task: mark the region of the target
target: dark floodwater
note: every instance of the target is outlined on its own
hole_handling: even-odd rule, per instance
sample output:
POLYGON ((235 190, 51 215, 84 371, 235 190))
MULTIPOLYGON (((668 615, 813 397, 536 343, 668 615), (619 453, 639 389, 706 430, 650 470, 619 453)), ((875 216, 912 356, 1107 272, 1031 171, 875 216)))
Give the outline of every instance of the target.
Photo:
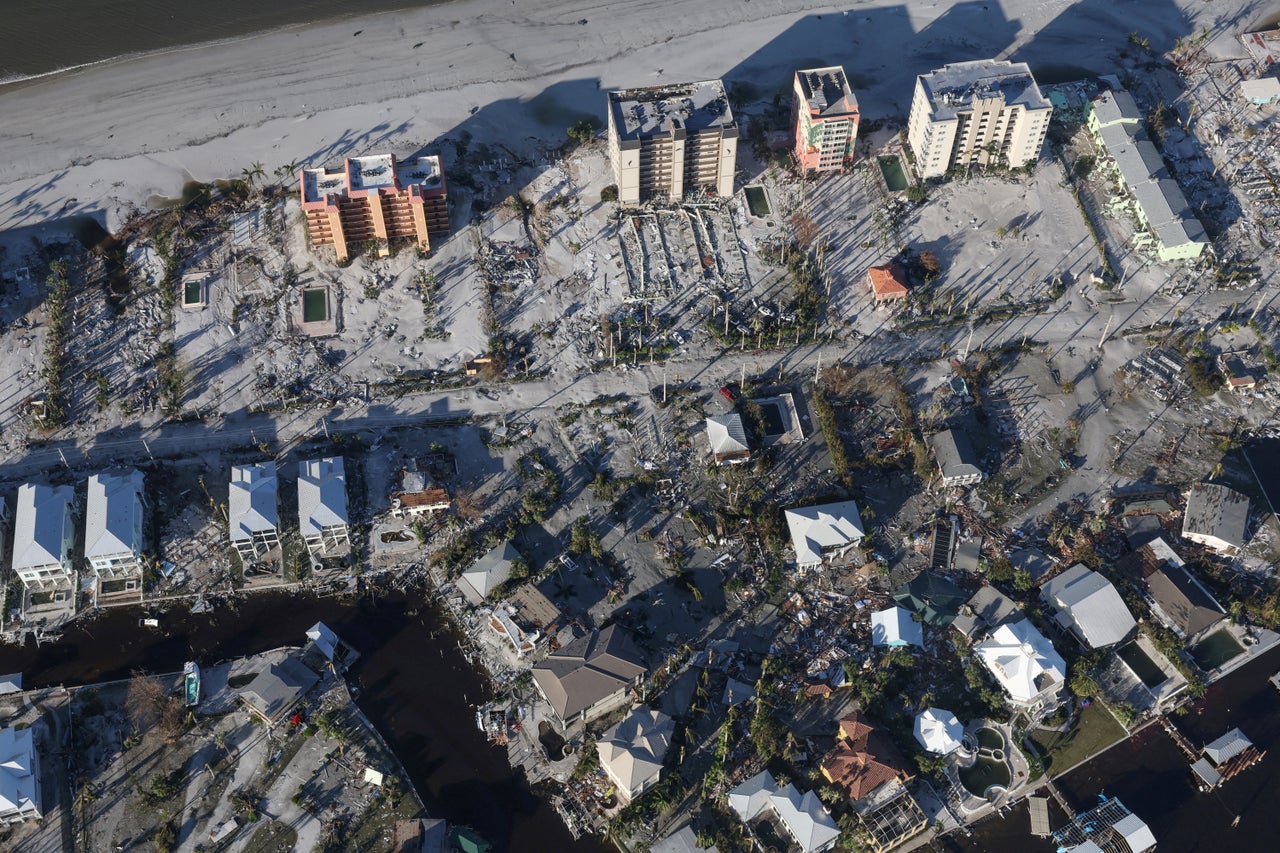
POLYGON ((238 37, 273 28, 340 17, 437 4, 445 0, 27 0, 0 2, 0 80, 36 75, 129 54, 238 37))
MULTIPOLYGON (((1149 824, 1157 840, 1159 853, 1269 853, 1280 850, 1280 834, 1275 827, 1280 810, 1280 694, 1266 680, 1280 668, 1280 650, 1274 650, 1216 683, 1188 714, 1174 717, 1179 728, 1197 748, 1237 726, 1267 755, 1260 764, 1231 779, 1213 793, 1201 794, 1191 784, 1188 762, 1161 727, 1153 726, 1057 781, 1061 790, 1081 811, 1096 805, 1100 792, 1117 798, 1149 824)), ((1004 819, 990 819, 976 828, 973 839, 952 841, 947 849, 969 851, 1052 851, 1054 846, 1031 838, 1025 806, 1004 819)))
POLYGON ((306 628, 322 619, 363 655, 353 674, 364 689, 358 702, 400 758, 432 815, 475 827, 499 849, 522 853, 597 853, 609 849, 594 841, 574 842, 552 809, 531 794, 522 777, 510 771, 503 752, 488 745, 475 727, 472 704, 482 697, 483 687, 458 651, 457 643, 431 605, 396 597, 352 603, 262 595, 241 603, 237 610, 193 616, 176 608, 161 616, 161 631, 138 627, 139 611, 131 608, 112 611, 82 627, 67 631, 59 643, 19 648, 0 645, 0 672, 23 671, 26 687, 85 683, 127 677, 132 670, 177 671, 188 658, 210 663, 285 645, 302 644, 306 628))

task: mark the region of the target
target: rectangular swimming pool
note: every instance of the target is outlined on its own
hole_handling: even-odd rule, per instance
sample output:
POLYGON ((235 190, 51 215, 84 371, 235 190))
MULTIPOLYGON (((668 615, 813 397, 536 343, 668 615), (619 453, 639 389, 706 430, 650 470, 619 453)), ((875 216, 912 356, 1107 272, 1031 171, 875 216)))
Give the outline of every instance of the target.
POLYGON ((747 186, 744 191, 751 215, 762 218, 771 215, 771 211, 766 194, 763 188, 759 186, 747 186))
POLYGON ((896 192, 906 190, 909 186, 909 182, 899 159, 895 154, 878 158, 878 163, 889 189, 896 192))
POLYGON ((302 294, 303 304, 303 322, 321 322, 328 319, 327 289, 323 288, 305 289, 302 294))

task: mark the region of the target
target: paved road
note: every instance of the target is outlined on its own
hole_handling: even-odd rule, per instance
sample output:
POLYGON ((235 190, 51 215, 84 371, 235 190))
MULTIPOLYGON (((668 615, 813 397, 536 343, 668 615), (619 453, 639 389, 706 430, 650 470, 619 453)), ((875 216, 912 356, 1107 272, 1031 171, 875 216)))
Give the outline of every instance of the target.
MULTIPOLYGON (((0 461, 0 477, 11 480, 63 465, 83 470, 149 458, 181 457, 194 451, 221 450, 266 443, 283 453, 299 440, 329 432, 374 431, 396 427, 419 426, 497 414, 515 415, 570 402, 584 402, 604 393, 646 394, 664 381, 663 365, 609 368, 593 374, 573 375, 563 372, 528 382, 415 394, 353 407, 231 417, 217 423, 189 422, 132 426, 103 435, 86 434, 40 444, 0 461)), ((879 334, 859 340, 759 351, 731 351, 707 358, 674 359, 665 366, 665 376, 671 383, 694 381, 711 388, 735 379, 742 373, 782 372, 797 377, 837 362, 863 365, 915 359, 937 358, 1027 341, 1040 341, 1055 356, 1070 346, 1080 349, 1096 347, 1104 332, 1112 339, 1124 328, 1172 319, 1180 308, 1213 317, 1235 304, 1251 304, 1252 296, 1234 292, 1213 292, 1176 300, 1160 297, 1103 308, 1092 307, 1075 292, 1065 295, 1053 309, 971 328, 965 324, 903 333, 883 326, 879 334)), ((1105 435, 1098 441, 1103 420, 1095 420, 1100 389, 1095 378, 1077 386, 1077 404, 1090 412, 1081 446, 1091 461, 1102 462, 1094 453, 1105 448, 1105 435)), ((1067 489, 1091 484, 1080 470, 1057 493, 1071 494, 1067 489)))

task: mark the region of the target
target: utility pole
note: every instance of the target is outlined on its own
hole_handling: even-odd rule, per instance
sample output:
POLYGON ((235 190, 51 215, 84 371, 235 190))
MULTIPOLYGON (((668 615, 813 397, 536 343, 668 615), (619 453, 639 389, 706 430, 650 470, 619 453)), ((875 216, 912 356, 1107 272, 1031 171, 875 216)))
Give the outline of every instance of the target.
POLYGON ((663 403, 665 404, 667 401, 667 366, 664 360, 663 375, 663 403))
POLYGON ((69 464, 62 449, 63 448, 58 448, 58 452, 61 459, 65 467, 69 470, 70 468, 69 464))
POLYGON ((1105 326, 1099 341, 1098 346, 1099 350, 1103 345, 1107 337, 1111 323, 1114 318, 1114 307, 1105 326))
POLYGON ((816 386, 819 381, 821 369, 821 351, 819 351, 817 357, 817 362, 815 370, 814 382, 816 386))
POLYGON ((969 328, 969 333, 962 358, 962 361, 967 360, 974 331, 974 326, 971 324, 969 328))

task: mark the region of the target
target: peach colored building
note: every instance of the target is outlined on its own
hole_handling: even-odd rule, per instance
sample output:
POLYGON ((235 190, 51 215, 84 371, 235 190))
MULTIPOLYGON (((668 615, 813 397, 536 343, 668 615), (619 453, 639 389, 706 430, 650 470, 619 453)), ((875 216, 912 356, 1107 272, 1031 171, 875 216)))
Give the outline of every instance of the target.
POLYGON ((432 155, 399 162, 392 153, 346 159, 341 169, 305 169, 300 174, 301 200, 311 247, 332 245, 340 261, 344 261, 366 241, 412 240, 419 248, 430 250, 430 236, 443 236, 449 233, 446 184, 439 157, 432 155))
POLYGON ((888 302, 896 301, 906 298, 909 292, 905 283, 903 270, 897 263, 883 266, 875 266, 868 269, 866 280, 874 302, 878 305, 888 302))
POLYGON ((796 71, 794 82, 793 116, 794 151, 801 170, 832 171, 842 169, 854 154, 859 118, 858 104, 841 65, 823 68, 796 71))

